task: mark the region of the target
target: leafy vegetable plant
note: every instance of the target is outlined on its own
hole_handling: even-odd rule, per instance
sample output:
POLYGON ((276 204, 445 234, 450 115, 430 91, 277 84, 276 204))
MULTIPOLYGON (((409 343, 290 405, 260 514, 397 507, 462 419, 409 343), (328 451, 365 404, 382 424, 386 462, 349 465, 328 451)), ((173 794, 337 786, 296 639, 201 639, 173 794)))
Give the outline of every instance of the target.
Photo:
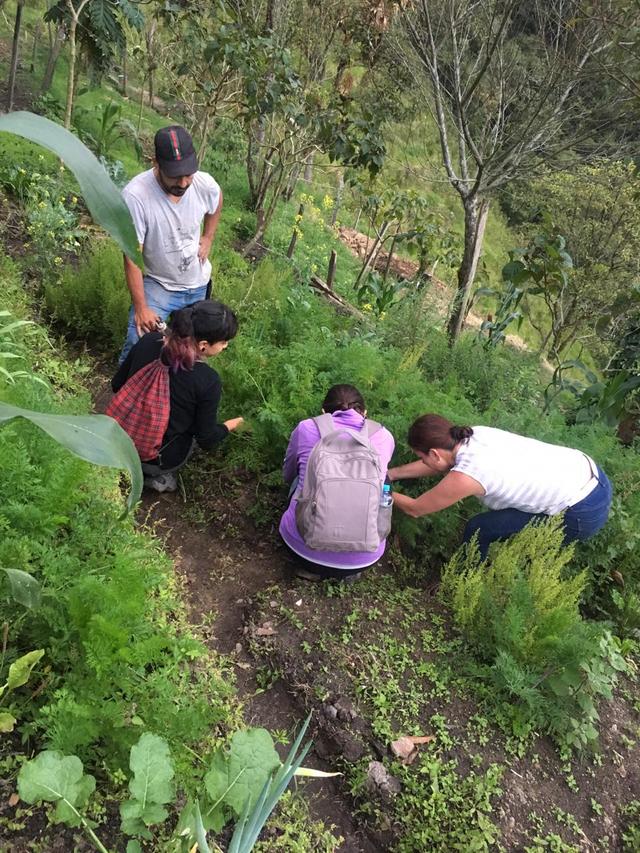
POLYGON ((152 836, 147 827, 164 822, 168 814, 165 805, 173 801, 175 794, 173 782, 174 770, 167 742, 162 738, 150 733, 143 733, 137 744, 132 747, 130 755, 130 767, 134 774, 129 784, 131 798, 119 806, 122 820, 121 829, 128 835, 139 835, 150 840, 152 836))

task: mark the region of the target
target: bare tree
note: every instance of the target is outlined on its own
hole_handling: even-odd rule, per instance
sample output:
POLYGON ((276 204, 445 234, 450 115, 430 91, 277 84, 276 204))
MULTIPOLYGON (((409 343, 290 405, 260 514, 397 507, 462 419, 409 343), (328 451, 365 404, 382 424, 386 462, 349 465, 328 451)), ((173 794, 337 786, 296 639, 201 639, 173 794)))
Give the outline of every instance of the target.
POLYGON ((57 63, 66 34, 66 29, 64 23, 60 23, 55 26, 52 21, 47 21, 49 45, 49 51, 40 91, 44 93, 48 92, 51 87, 57 63))
POLYGON ((19 53, 19 46, 21 27, 22 13, 25 0, 19 0, 16 4, 16 10, 10 67, 8 88, 7 93, 7 111, 9 112, 13 109, 14 95, 19 53))
POLYGON ((66 101, 64 120, 64 127, 68 130, 70 127, 75 95, 77 50, 76 37, 77 29, 81 13, 90 0, 78 0, 78 5, 74 6, 73 0, 66 0, 66 6, 70 16, 69 20, 68 37, 70 49, 66 101))
MULTIPOLYGON (((604 59, 614 47, 610 34, 593 11, 593 6, 610 7, 616 0, 598 0, 590 5, 591 15, 582 15, 580 3, 570 0, 418 0, 401 11, 398 20, 401 38, 399 55, 408 60, 425 102, 437 125, 442 159, 447 178, 459 196, 464 210, 464 250, 458 273, 457 291, 448 325, 449 338, 454 341, 461 332, 478 263, 492 194, 505 183, 551 163, 584 161, 604 150, 593 142, 603 130, 616 110, 608 103, 608 118, 601 118, 604 98, 611 97, 611 88, 597 86, 604 59)), ((618 119, 624 116, 630 96, 621 91, 618 119)))

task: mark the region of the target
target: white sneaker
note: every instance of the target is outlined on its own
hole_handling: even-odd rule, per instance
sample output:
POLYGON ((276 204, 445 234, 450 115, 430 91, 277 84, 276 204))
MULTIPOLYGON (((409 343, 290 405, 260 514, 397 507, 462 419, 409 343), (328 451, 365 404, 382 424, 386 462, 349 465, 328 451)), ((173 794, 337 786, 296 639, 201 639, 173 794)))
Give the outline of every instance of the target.
POLYGON ((170 472, 154 477, 144 477, 144 484, 145 488, 153 490, 160 493, 167 492, 175 492, 178 486, 176 474, 170 472))

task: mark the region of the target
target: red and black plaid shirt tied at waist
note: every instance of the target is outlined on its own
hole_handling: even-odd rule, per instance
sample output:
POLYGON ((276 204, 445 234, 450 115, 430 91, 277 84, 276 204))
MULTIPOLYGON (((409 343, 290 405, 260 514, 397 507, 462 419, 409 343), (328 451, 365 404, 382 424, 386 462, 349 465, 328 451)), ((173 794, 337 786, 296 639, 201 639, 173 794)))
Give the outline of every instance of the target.
POLYGON ((162 441, 169 422, 170 404, 169 367, 157 359, 139 370, 126 382, 114 396, 105 413, 115 419, 131 438, 143 462, 156 459, 162 446, 162 441))

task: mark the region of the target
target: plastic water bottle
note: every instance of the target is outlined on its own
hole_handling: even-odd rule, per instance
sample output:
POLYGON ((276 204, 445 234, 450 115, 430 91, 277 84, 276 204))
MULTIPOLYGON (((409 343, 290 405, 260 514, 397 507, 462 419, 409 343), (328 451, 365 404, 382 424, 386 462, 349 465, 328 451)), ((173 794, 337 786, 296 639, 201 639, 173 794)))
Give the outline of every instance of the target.
POLYGON ((392 506, 393 502, 391 485, 389 483, 385 483, 383 486, 380 499, 380 506, 385 508, 392 506))

